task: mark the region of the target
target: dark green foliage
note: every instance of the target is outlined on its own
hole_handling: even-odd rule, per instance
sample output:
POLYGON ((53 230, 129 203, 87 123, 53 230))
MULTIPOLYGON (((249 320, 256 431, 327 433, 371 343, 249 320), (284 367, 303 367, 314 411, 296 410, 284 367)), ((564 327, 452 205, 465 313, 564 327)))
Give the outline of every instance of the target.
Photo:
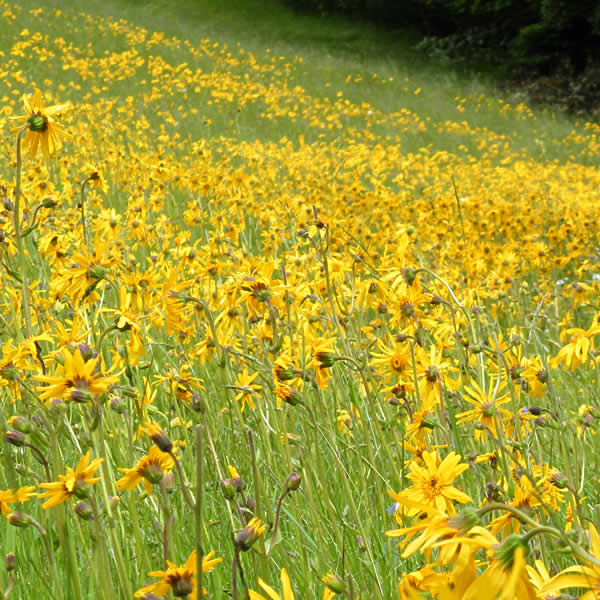
POLYGON ((523 73, 549 74, 565 63, 575 75, 583 73, 591 64, 597 63, 600 52, 600 0, 335 0, 284 0, 298 10, 316 12, 322 15, 341 14, 357 19, 364 19, 390 27, 417 27, 424 36, 448 39, 447 48, 459 48, 466 52, 484 50, 483 56, 492 55, 509 70, 519 69, 523 73))

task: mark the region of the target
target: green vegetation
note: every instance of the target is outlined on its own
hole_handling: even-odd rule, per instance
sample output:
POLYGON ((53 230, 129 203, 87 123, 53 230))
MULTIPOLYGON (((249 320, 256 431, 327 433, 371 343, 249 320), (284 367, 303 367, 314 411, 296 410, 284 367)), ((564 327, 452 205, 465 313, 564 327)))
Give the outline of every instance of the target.
POLYGON ((346 21, 296 15, 276 2, 127 3, 107 1, 20 3, 0 0, 2 146, 0 232, 0 423, 3 433, 0 449, 0 534, 8 568, 0 570, 0 593, 7 599, 116 597, 200 597, 261 600, 271 584, 284 599, 299 598, 390 598, 414 599, 416 580, 426 594, 508 600, 575 589, 571 582, 544 576, 578 564, 595 586, 600 558, 596 529, 598 452, 598 272, 598 126, 533 109, 517 98, 499 96, 493 82, 425 59, 409 40, 346 21), (404 526, 426 534, 422 543, 406 548, 404 526), (470 537, 460 561, 452 549, 463 534, 470 537), (448 553, 431 547, 443 537, 448 553))

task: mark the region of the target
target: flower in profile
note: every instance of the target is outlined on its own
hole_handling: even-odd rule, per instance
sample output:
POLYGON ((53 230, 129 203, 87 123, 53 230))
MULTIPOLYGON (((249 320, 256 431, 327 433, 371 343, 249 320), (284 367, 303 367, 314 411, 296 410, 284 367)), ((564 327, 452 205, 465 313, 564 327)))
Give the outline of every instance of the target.
POLYGON ((312 347, 312 360, 308 366, 314 368, 317 384, 321 390, 327 389, 328 381, 331 376, 329 369, 334 365, 336 356, 334 346, 335 338, 332 338, 323 340, 312 347))
POLYGON ((263 524, 260 518, 253 517, 235 539, 236 548, 244 552, 249 550, 254 543, 262 536, 266 529, 266 525, 263 524))
POLYGON ((160 450, 165 453, 171 453, 173 450, 173 444, 168 436, 160 426, 153 422, 147 422, 142 428, 142 432, 148 435, 160 450))
POLYGON ((35 486, 26 486, 14 491, 11 489, 0 491, 0 510, 3 515, 7 515, 10 511, 9 504, 24 502, 28 500, 34 494, 35 486))
POLYGON ((152 446, 146 455, 137 464, 134 468, 119 468, 118 470, 126 475, 114 483, 118 490, 133 490, 143 480, 146 493, 149 497, 152 493, 152 485, 160 483, 165 473, 173 468, 174 464, 173 458, 167 453, 163 452, 156 446, 152 446))
POLYGON ((264 596, 252 590, 248 591, 250 600, 296 600, 291 585, 289 576, 285 568, 282 568, 280 577, 282 586, 282 592, 283 596, 281 596, 270 586, 266 584, 263 580, 259 578, 258 582, 261 587, 268 595, 268 599, 264 596))
POLYGON ((39 146, 46 159, 53 155, 61 146, 61 138, 67 135, 62 126, 55 121, 53 116, 72 107, 70 103, 51 106, 44 106, 43 98, 40 90, 36 89, 32 96, 25 94, 22 98, 27 114, 13 118, 16 122, 19 129, 27 125, 27 131, 23 143, 24 150, 31 156, 35 156, 39 146))
POLYGON ((119 310, 108 308, 101 309, 102 312, 112 313, 115 315, 114 328, 120 332, 129 334, 129 343, 127 346, 127 354, 129 363, 133 366, 137 365, 141 356, 145 354, 145 347, 141 332, 141 322, 143 317, 138 316, 133 310, 125 308, 126 298, 127 291, 121 287, 120 296, 121 309, 119 310))
POLYGON ((45 497, 49 498, 42 506, 43 509, 51 508, 69 499, 74 495, 79 498, 83 498, 87 496, 89 486, 99 481, 101 477, 93 477, 93 476, 103 461, 103 458, 95 459, 90 463, 90 452, 88 451, 79 461, 77 466, 74 470, 68 466, 66 475, 59 475, 57 482, 41 483, 39 487, 49 490, 37 496, 41 498, 45 497))
POLYGON ((325 586, 323 597, 323 600, 328 600, 338 594, 342 594, 346 588, 345 584, 341 578, 334 573, 330 572, 321 577, 321 581, 325 586))
POLYGON ((93 187, 102 191, 102 192, 106 192, 106 184, 104 176, 101 169, 95 165, 87 162, 83 169, 83 173, 85 177, 84 183, 89 183, 93 187))
POLYGON ((532 599, 536 598, 536 593, 530 581, 526 568, 525 556, 527 551, 527 542, 522 538, 512 534, 500 544, 494 541, 491 545, 486 548, 489 561, 487 569, 470 584, 462 596, 463 600, 476 600, 480 598, 496 598, 500 600, 511 600, 515 598, 532 599))
MULTIPOLYGON (((164 596, 172 589, 174 597, 196 597, 196 551, 194 550, 190 555, 183 566, 177 566, 167 560, 168 568, 164 571, 156 571, 149 573, 149 576, 159 578, 160 581, 147 585, 135 592, 134 598, 147 598, 152 594, 156 597, 160 598, 164 596)), ((212 551, 202 559, 202 572, 205 573, 213 571, 215 565, 221 562, 222 558, 213 558, 216 552, 212 551)))

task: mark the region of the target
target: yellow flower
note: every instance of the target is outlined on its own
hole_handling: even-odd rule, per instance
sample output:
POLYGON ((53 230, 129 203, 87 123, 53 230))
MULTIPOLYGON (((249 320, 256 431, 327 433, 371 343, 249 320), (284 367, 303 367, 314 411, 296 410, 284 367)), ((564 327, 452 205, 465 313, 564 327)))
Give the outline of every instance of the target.
POLYGON ((568 369, 573 370, 582 364, 587 362, 590 351, 594 349, 593 337, 600 333, 600 326, 595 323, 587 330, 577 328, 571 328, 566 330, 566 334, 571 336, 568 343, 562 347, 558 353, 550 362, 551 368, 556 368, 563 364, 568 369))
POLYGON ((152 493, 152 485, 159 483, 162 479, 165 471, 172 469, 174 465, 173 458, 168 454, 162 451, 156 446, 152 446, 146 455, 132 469, 120 468, 118 470, 126 475, 114 483, 118 490, 133 490, 144 479, 145 492, 149 497, 152 493))
POLYGON ((243 530, 236 536, 235 543, 237 548, 242 551, 248 551, 255 542, 262 536, 266 529, 266 527, 259 518, 253 517, 247 524, 243 530))
POLYGON ((10 510, 9 504, 19 502, 24 502, 34 495, 35 486, 25 486, 13 492, 12 489, 0 491, 0 510, 3 515, 9 514, 10 510))
POLYGON ((27 123, 28 127, 23 143, 23 150, 32 157, 36 155, 38 147, 41 146, 42 152, 45 158, 52 157, 61 146, 60 137, 67 135, 61 126, 53 119, 54 115, 71 108, 69 103, 51 106, 44 106, 42 94, 37 87, 33 95, 24 95, 22 98, 27 114, 11 118, 17 121, 19 129, 27 123))
MULTIPOLYGON (((147 585, 135 592, 134 598, 144 598, 151 594, 157 597, 164 597, 171 589, 176 597, 196 597, 196 551, 194 550, 190 555, 184 565, 179 567, 167 560, 168 568, 164 571, 155 571, 148 574, 152 577, 160 578, 160 581, 147 585)), ((213 571, 215 565, 221 562, 222 558, 212 558, 216 552, 212 551, 202 559, 202 572, 204 573, 213 571)))
POLYGON ((87 496, 87 487, 99 481, 101 477, 92 477, 104 460, 103 458, 95 459, 90 463, 90 453, 89 451, 80 459, 75 471, 68 466, 66 475, 60 475, 57 482, 41 483, 40 487, 48 490, 48 491, 37 495, 41 498, 46 497, 50 498, 42 506, 43 509, 51 508, 69 499, 74 495, 79 498, 83 498, 87 496))
POLYGON ((312 360, 308 366, 315 369, 316 380, 319 388, 323 390, 327 388, 328 381, 331 376, 329 369, 332 367, 335 361, 335 352, 334 348, 335 338, 325 339, 313 346, 312 351, 312 360))
POLYGON ((497 438, 497 426, 501 426, 502 420, 502 416, 507 417, 511 417, 511 412, 499 407, 511 400, 506 393, 502 394, 505 385, 498 386, 497 391, 494 379, 490 377, 487 394, 475 381, 471 386, 465 386, 464 390, 463 399, 467 403, 471 404, 474 408, 470 410, 456 415, 456 424, 460 424, 470 421, 475 420, 484 425, 486 429, 474 429, 474 437, 477 442, 485 439, 487 432, 494 438, 497 438))
POLYGON ((261 389, 261 386, 253 383, 258 375, 258 371, 249 376, 247 368, 244 368, 243 372, 240 373, 232 388, 238 391, 235 398, 236 402, 241 400, 241 410, 244 411, 246 402, 252 410, 256 407, 252 399, 252 394, 261 389))
MULTIPOLYGON (((276 593, 274 589, 265 583, 262 579, 258 578, 258 583, 267 594, 270 600, 295 600, 295 598, 291 585, 290 579, 285 568, 282 568, 280 577, 282 586, 282 596, 276 593)), ((250 600, 268 600, 266 597, 252 590, 248 591, 250 600)))
MULTIPOLYGON (((468 468, 468 464, 458 464, 462 457, 451 451, 441 463, 437 451, 431 452, 424 451, 423 456, 424 468, 413 462, 410 467, 411 472, 407 476, 411 481, 413 485, 397 494, 389 493, 393 499, 401 504, 417 503, 424 509, 428 506, 434 506, 437 510, 453 516, 455 512, 453 501, 467 503, 471 501, 470 497, 451 485, 455 478, 468 468)), ((416 508, 409 508, 408 514, 415 514, 416 508)))
POLYGON ((76 348, 72 354, 66 347, 62 350, 64 365, 59 365, 54 375, 35 375, 34 379, 48 385, 36 388, 40 393, 40 398, 48 404, 54 399, 60 398, 80 402, 86 402, 95 396, 106 392, 110 386, 119 381, 119 376, 114 376, 101 375, 97 367, 100 360, 99 356, 86 360, 82 357, 80 348, 76 348))
POLYGON ((388 347, 382 340, 378 339, 377 344, 381 352, 377 353, 373 353, 373 357, 370 364, 381 370, 387 381, 396 381, 396 378, 402 376, 408 371, 411 364, 411 360, 410 349, 404 345, 396 342, 392 348, 388 347))

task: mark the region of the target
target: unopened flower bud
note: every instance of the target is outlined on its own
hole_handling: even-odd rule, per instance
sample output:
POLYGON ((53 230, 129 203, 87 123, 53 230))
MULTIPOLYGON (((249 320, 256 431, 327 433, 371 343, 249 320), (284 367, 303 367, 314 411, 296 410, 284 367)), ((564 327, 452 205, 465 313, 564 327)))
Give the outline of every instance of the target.
POLYGON ((233 499, 237 492, 237 489, 232 479, 224 479, 220 481, 220 488, 225 498, 229 500, 233 499))
POLYGON ((16 568, 16 558, 14 554, 15 553, 9 552, 5 557, 5 567, 8 572, 14 571, 16 568))
POLYGON ((88 521, 93 519, 93 511, 92 507, 88 504, 84 502, 79 502, 74 506, 74 511, 78 517, 84 520, 88 521))
POLYGON ((300 487, 301 481, 301 477, 294 471, 286 480, 286 490, 296 491, 300 487))
POLYGON ((8 522, 12 525, 16 527, 25 528, 31 526, 33 523, 33 518, 29 515, 25 513, 19 512, 13 512, 8 515, 8 522))
POLYGON ((356 539, 356 543, 358 550, 362 553, 366 552, 367 548, 366 544, 363 537, 359 535, 356 539))
POLYGON ((24 434, 29 434, 33 432, 35 428, 35 426, 33 422, 23 417, 19 416, 13 416, 8 419, 9 425, 15 430, 24 434))
POLYGON ((80 499, 84 499, 89 497, 90 485, 83 479, 77 479, 73 489, 73 493, 76 497, 80 499))
POLYGON ((7 441, 11 444, 17 447, 22 447, 27 443, 25 436, 21 433, 17 431, 13 430, 8 430, 5 435, 7 441))
POLYGON ((453 517, 449 517, 448 523, 451 527, 462 533, 466 533, 472 528, 481 524, 481 520, 476 510, 471 507, 466 507, 453 517))
POLYGON ((56 207, 58 203, 54 198, 50 197, 47 197, 42 200, 42 207, 48 209, 56 207))
POLYGON ((169 472, 165 472, 161 482, 161 487, 166 490, 168 491, 172 490, 175 484, 175 476, 173 472, 167 471, 169 472))
POLYGON ((117 396, 112 396, 109 403, 110 408, 117 414, 122 415, 126 413, 127 407, 127 403, 121 398, 117 396))
POLYGON ((329 368, 333 366, 335 361, 335 356, 333 352, 324 351, 320 351, 315 354, 315 358, 318 364, 318 368, 329 368))
POLYGON ((84 343, 79 343, 77 347, 83 360, 86 362, 97 357, 97 353, 88 345, 84 343))
POLYGON ((194 392, 193 391, 191 401, 191 406, 194 411, 202 414, 206 414, 206 404, 202 398, 198 393, 194 392))
POLYGON ((70 393, 69 397, 71 401, 79 403, 85 403, 93 401, 94 397, 88 390, 77 389, 73 389, 70 393))
POLYGON ((119 390, 123 396, 130 398, 136 399, 139 397, 139 393, 137 389, 133 386, 123 385, 124 386, 119 386, 119 390))
POLYGON ((173 445, 171 441, 167 435, 162 429, 158 428, 153 428, 152 432, 150 435, 151 439, 160 450, 166 453, 170 453, 173 449, 173 445))
POLYGON ((411 268, 402 268, 401 272, 404 280, 408 285, 411 285, 415 280, 417 276, 417 272, 415 269, 411 268))

